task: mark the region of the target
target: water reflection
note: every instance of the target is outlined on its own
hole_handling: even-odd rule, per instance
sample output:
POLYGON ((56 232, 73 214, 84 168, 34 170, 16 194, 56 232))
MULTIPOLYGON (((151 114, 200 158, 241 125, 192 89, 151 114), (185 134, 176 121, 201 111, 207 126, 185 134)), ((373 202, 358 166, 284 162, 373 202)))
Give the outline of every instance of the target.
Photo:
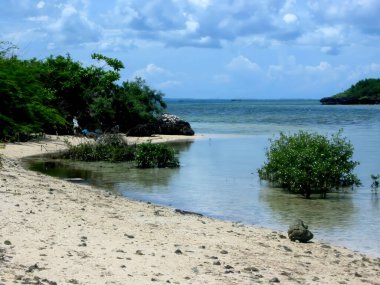
MULTIPOLYGON (((158 188, 165 190, 170 183, 172 177, 178 173, 179 169, 139 169, 131 162, 114 163, 102 162, 85 162, 62 159, 55 159, 51 156, 37 156, 25 158, 24 161, 29 169, 43 173, 52 176, 65 179, 82 178, 84 182, 95 186, 105 188, 116 193, 123 194, 128 188, 141 193, 150 193, 154 191, 158 188)), ((178 153, 188 150, 191 146, 191 142, 173 143, 172 146, 178 153)))
MULTIPOLYGON (((362 142, 358 151, 361 163, 358 174, 364 186, 352 192, 342 193, 329 193, 327 199, 315 199, 307 200, 278 189, 268 187, 264 184, 260 184, 256 170, 261 166, 265 158, 265 148, 268 144, 268 136, 237 136, 231 137, 196 141, 192 143, 176 144, 175 148, 179 151, 181 167, 177 169, 135 169, 131 163, 85 163, 66 161, 42 162, 34 161, 34 165, 39 165, 39 170, 47 174, 63 177, 81 177, 93 185, 104 187, 133 199, 143 200, 201 213, 209 216, 283 230, 297 217, 308 223, 317 240, 321 239, 380 256, 380 245, 377 240, 372 238, 380 233, 380 225, 377 221, 380 213, 378 196, 371 193, 369 186, 371 182, 368 173, 378 173, 378 160, 372 161, 377 149, 366 145, 368 141, 362 142), (364 238, 367 244, 361 243, 364 238)), ((355 131, 353 138, 358 142, 362 133, 355 131)))
POLYGON ((358 211, 355 207, 350 193, 329 193, 327 199, 311 198, 313 199, 305 199, 298 195, 290 194, 286 191, 276 188, 263 187, 259 197, 260 201, 264 202, 268 206, 276 220, 280 221, 287 225, 298 218, 303 220, 305 223, 313 225, 313 228, 328 229, 344 229, 349 228, 352 223, 352 218, 358 211))

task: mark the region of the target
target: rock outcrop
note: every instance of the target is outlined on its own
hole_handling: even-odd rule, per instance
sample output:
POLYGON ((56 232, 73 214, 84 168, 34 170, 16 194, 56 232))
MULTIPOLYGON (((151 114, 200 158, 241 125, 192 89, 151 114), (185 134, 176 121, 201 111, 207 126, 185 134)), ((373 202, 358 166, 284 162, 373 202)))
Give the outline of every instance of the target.
POLYGON ((194 135, 194 132, 191 127, 189 123, 181 119, 177 116, 173 115, 165 114, 158 118, 157 123, 157 128, 158 134, 177 135, 183 135, 190 136, 194 135))
POLYGON ((185 121, 174 115, 164 114, 158 118, 155 122, 151 123, 138 125, 127 132, 127 136, 138 136, 136 137, 150 136, 154 134, 175 135, 182 135, 191 136, 195 134, 189 123, 185 121))

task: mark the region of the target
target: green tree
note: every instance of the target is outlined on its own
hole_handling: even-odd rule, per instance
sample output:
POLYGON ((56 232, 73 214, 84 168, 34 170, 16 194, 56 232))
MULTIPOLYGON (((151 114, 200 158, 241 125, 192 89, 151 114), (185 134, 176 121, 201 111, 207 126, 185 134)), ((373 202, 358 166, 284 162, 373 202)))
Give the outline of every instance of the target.
POLYGON ((356 175, 352 174, 353 169, 360 163, 352 160, 353 150, 352 144, 343 137, 341 131, 331 136, 330 138, 316 133, 310 133, 303 131, 292 135, 288 135, 281 133, 279 139, 271 140, 271 146, 266 152, 267 161, 258 171, 260 179, 266 180, 276 186, 288 189, 289 191, 302 194, 306 198, 310 198, 312 193, 318 193, 325 199, 327 191, 336 190, 349 186, 360 185, 360 182, 356 175))
POLYGON ((95 60, 102 66, 91 65, 86 67, 79 62, 72 59, 69 54, 65 56, 51 56, 43 60, 21 60, 13 55, 15 46, 7 42, 0 41, 0 139, 6 139, 17 136, 23 136, 33 132, 62 133, 66 134, 72 132, 71 123, 74 116, 78 118, 81 127, 91 129, 102 128, 105 132, 117 124, 121 131, 127 131, 138 124, 146 123, 152 120, 166 108, 163 98, 164 94, 151 88, 140 77, 133 81, 120 83, 120 70, 125 67, 120 60, 94 53, 91 58, 95 60))
POLYGON ((5 140, 22 139, 26 139, 30 133, 38 132, 42 132, 50 126, 57 126, 64 125, 65 121, 51 104, 54 99, 54 92, 41 84, 40 79, 42 66, 39 61, 33 60, 22 61, 14 57, 6 58, 2 57, 0 61, 0 138, 5 140))

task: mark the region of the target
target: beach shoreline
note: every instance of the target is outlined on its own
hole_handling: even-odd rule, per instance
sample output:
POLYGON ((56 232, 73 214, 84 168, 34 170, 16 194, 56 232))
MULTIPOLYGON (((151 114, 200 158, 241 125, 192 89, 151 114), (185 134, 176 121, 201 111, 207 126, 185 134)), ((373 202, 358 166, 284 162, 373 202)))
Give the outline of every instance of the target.
MULTIPOLYGON (((292 242, 286 237, 286 233, 195 215, 177 212, 173 209, 143 202, 133 201, 90 186, 71 183, 24 169, 19 162, 23 157, 65 150, 65 140, 75 143, 83 142, 83 138, 49 136, 45 140, 7 145, 1 151, 3 165, 0 169, 0 212, 2 217, 0 227, 0 284, 251 284, 255 283, 306 284, 380 284, 380 259, 367 256, 363 254, 317 241, 304 244, 292 242)), ((168 136, 151 137, 151 142, 171 142, 207 138, 204 136, 188 137, 168 136)), ((139 143, 144 139, 137 139, 128 143, 139 143)))

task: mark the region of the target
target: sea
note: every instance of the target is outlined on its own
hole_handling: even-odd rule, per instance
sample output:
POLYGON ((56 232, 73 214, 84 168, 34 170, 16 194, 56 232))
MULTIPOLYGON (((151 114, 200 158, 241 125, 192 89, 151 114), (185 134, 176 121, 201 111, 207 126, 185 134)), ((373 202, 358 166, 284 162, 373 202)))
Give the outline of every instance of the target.
POLYGON ((54 167, 47 167, 46 161, 34 161, 34 169, 63 178, 74 177, 81 177, 88 183, 105 188, 132 199, 140 200, 198 213, 214 218, 243 223, 285 232, 290 224, 296 219, 302 219, 313 233, 315 239, 345 247, 376 257, 380 257, 380 189, 378 195, 371 190, 371 174, 380 174, 380 105, 322 105, 316 100, 173 100, 167 100, 167 112, 176 115, 189 122, 197 135, 202 137, 191 142, 172 145, 178 152, 181 167, 177 169, 135 169, 126 164, 89 163, 67 162, 53 163, 54 167), (272 187, 259 179, 257 171, 266 161, 265 151, 270 145, 270 140, 278 137, 280 133, 292 134, 301 130, 319 133, 329 136, 339 131, 354 145, 354 160, 361 162, 354 172, 362 180, 362 186, 337 193, 329 193, 326 199, 320 199, 318 195, 308 200, 281 189, 272 187))

